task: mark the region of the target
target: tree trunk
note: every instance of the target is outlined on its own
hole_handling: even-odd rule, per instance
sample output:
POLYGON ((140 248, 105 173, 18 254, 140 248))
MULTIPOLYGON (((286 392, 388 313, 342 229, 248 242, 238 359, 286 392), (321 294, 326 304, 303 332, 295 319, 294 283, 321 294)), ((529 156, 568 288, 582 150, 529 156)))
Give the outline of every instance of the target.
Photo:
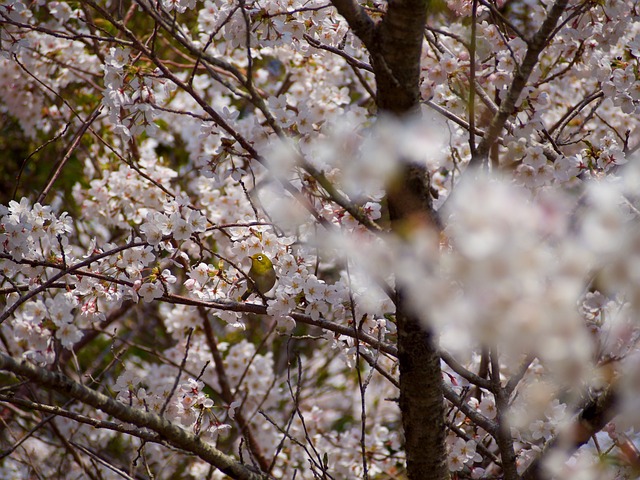
MULTIPOLYGON (((437 343, 433 333, 421 323, 419 318, 408 305, 402 289, 397 287, 396 301, 399 361, 400 367, 400 406, 404 430, 408 478, 416 480, 442 480, 448 478, 448 470, 446 462, 443 389, 437 343)), ((375 23, 355 0, 332 0, 333 4, 349 24, 352 30, 363 41, 369 52, 377 84, 376 101, 381 115, 390 114, 400 118, 409 116, 419 111, 420 93, 419 87, 421 52, 429 0, 389 0, 387 12, 381 21, 375 23)), ((401 238, 415 227, 438 225, 432 207, 426 166, 406 163, 402 167, 399 174, 389 183, 387 197, 392 228, 401 238)))
MULTIPOLYGON (((397 286, 396 298, 399 364, 400 374, 400 407, 405 438, 408 478, 418 480, 440 480, 448 478, 445 444, 444 405, 441 370, 436 338, 409 306, 401 287, 397 286)), ((371 54, 377 85, 377 103, 381 113, 389 112, 398 116, 407 116, 418 110, 419 100, 420 59, 426 18, 427 1, 423 0, 397 0, 389 3, 388 12, 376 29, 376 46, 380 49, 371 54)), ((429 188, 429 178, 424 165, 406 164, 389 187, 387 197, 392 227, 399 236, 410 234, 412 228, 431 227, 435 225, 429 188)))
MULTIPOLYGON (((400 407, 405 437, 405 449, 407 460, 407 470, 409 479, 440 480, 449 478, 446 460, 443 385, 436 337, 432 330, 426 327, 408 304, 401 286, 396 286, 396 311, 400 376, 400 407)), ((393 229, 400 236, 410 234, 412 228, 433 227, 436 223, 429 192, 429 179, 424 166, 407 164, 398 179, 388 190, 389 211, 393 229)))

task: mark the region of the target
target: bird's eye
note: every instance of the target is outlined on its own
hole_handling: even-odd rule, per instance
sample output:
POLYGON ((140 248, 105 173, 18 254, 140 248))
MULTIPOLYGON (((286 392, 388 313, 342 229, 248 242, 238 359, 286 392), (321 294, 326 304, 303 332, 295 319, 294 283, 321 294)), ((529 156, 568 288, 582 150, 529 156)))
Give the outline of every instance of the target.
POLYGON ((263 260, 263 256, 262 255, 258 255, 257 258, 258 261, 262 261, 263 260))

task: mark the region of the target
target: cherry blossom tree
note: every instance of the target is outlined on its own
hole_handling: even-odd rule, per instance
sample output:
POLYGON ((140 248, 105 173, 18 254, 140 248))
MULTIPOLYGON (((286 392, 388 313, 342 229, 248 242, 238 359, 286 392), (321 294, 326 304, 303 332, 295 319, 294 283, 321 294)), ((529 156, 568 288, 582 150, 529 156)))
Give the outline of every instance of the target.
POLYGON ((2 424, 0 478, 467 479, 628 479, 640 475, 639 429, 640 367, 640 165, 635 151, 640 147, 640 7, 635 0, 399 0, 384 2, 345 0, 142 0, 74 1, 0 0, 0 98, 3 196, 0 205, 0 396, 2 424), (250 276, 251 255, 262 254, 272 259, 278 281, 269 292, 259 292, 250 276))

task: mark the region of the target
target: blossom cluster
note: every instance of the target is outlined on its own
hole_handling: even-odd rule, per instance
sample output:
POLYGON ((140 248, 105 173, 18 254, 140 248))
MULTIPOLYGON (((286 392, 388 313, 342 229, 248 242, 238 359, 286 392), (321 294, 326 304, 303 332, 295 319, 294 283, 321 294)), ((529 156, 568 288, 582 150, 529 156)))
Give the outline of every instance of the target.
MULTIPOLYGON (((128 12, 78 8, 77 2, 0 0, 0 109, 17 120, 24 137, 41 142, 83 128, 94 135, 72 153, 82 160, 72 196, 43 205, 26 198, 0 206, 1 351, 85 380, 88 374, 124 406, 159 414, 227 452, 238 452, 279 478, 315 478, 327 472, 335 478, 398 477, 404 474, 398 391, 394 288, 402 288, 415 313, 463 367, 443 364, 443 380, 456 397, 447 401, 447 466, 461 478, 496 478, 502 474, 492 422, 505 422, 521 474, 570 423, 586 398, 621 384, 620 417, 597 437, 615 447, 637 430, 640 285, 640 242, 637 162, 640 37, 634 2, 572 2, 541 54, 487 160, 495 174, 464 169, 510 91, 553 1, 478 2, 476 45, 471 49, 469 18, 474 1, 451 0, 431 17, 421 58, 420 116, 403 122, 374 115, 375 91, 368 52, 329 3, 269 0, 251 2, 178 0, 140 1, 128 12), (407 163, 423 165, 442 232, 413 218, 399 236, 390 233, 386 190, 407 163), (504 388, 511 378, 520 379, 503 412, 495 391, 473 385, 460 371, 480 371, 484 346, 497 348, 490 380, 504 388), (248 287, 249 257, 260 252, 273 260, 277 281, 271 291, 241 299, 248 287)), ((138 448, 134 437, 57 418, 58 436, 26 439, 23 455, 0 465, 0 477, 27 477, 30 464, 40 466, 42 478, 59 469, 58 437, 138 448)), ((208 464, 157 445, 145 447, 145 460, 158 478, 210 476, 208 464)), ((625 465, 608 468, 589 444, 569 459, 561 452, 546 464, 555 477, 626 474, 625 465)), ((373 19, 383 15, 387 6, 374 3, 365 5, 373 19)), ((72 412, 107 420, 102 414, 74 405, 72 412)), ((64 457, 70 473, 82 475, 81 466, 64 457)), ((23 428, 17 416, 6 423, 23 428)))

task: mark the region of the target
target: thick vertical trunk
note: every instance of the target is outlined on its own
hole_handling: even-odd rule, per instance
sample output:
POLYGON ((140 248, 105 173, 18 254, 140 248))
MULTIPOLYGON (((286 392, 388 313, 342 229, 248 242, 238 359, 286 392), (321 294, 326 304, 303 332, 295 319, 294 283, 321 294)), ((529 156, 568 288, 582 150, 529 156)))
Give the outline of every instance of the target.
POLYGON ((405 437, 405 446, 409 479, 434 480, 441 480, 448 477, 445 448, 444 409, 440 360, 437 350, 437 345, 433 333, 421 325, 420 320, 407 309, 402 293, 398 291, 399 308, 397 312, 398 348, 400 367, 400 406, 405 437))
MULTIPOLYGON (((405 438, 408 478, 416 480, 440 480, 448 478, 445 444, 444 408, 441 371, 436 338, 409 306, 401 287, 397 287, 396 297, 398 342, 400 378, 400 407, 405 438)), ((419 105, 420 60, 426 15, 427 2, 423 0, 395 0, 390 2, 387 14, 377 27, 374 41, 377 48, 371 56, 376 77, 378 106, 382 114, 389 113, 402 117, 415 113, 419 105)), ((429 179, 424 165, 407 164, 402 167, 399 176, 394 179, 388 190, 388 203, 393 229, 400 236, 410 235, 411 229, 434 226, 434 219, 429 191, 429 179)))
POLYGON ((403 115, 417 108, 420 100, 419 86, 420 74, 420 60, 426 20, 427 0, 391 0, 389 5, 387 13, 382 21, 377 25, 374 40, 374 49, 371 53, 372 64, 376 78, 377 94, 377 104, 381 113, 388 112, 399 115, 403 115))
MULTIPOLYGON (((444 405, 442 378, 436 337, 407 303, 401 286, 397 286, 396 297, 399 365, 400 369, 400 406, 405 436, 405 446, 409 479, 441 480, 448 478, 445 444, 444 405)), ((400 236, 410 235, 413 228, 430 228, 436 225, 429 193, 429 179, 423 166, 407 165, 388 191, 388 201, 392 227, 400 236)))
MULTIPOLYGON (((412 311, 401 288, 397 288, 396 295, 398 345, 400 369, 400 406, 405 434, 405 448, 407 460, 408 478, 415 480, 442 480, 449 477, 446 463, 443 386, 436 338, 433 333, 421 323, 419 316, 412 311)), ((369 51, 377 86, 376 101, 381 115, 388 114, 401 118, 414 114, 419 110, 420 94, 419 88, 421 52, 429 0, 389 0, 387 11, 381 21, 374 22, 356 0, 332 0, 333 4, 349 23, 354 33, 359 36, 369 51)), ((398 176, 390 182, 387 198, 393 231, 401 237, 410 234, 412 229, 435 225, 429 190, 429 179, 424 165, 405 164, 398 176)), ((389 158, 390 163, 399 160, 389 158)))

